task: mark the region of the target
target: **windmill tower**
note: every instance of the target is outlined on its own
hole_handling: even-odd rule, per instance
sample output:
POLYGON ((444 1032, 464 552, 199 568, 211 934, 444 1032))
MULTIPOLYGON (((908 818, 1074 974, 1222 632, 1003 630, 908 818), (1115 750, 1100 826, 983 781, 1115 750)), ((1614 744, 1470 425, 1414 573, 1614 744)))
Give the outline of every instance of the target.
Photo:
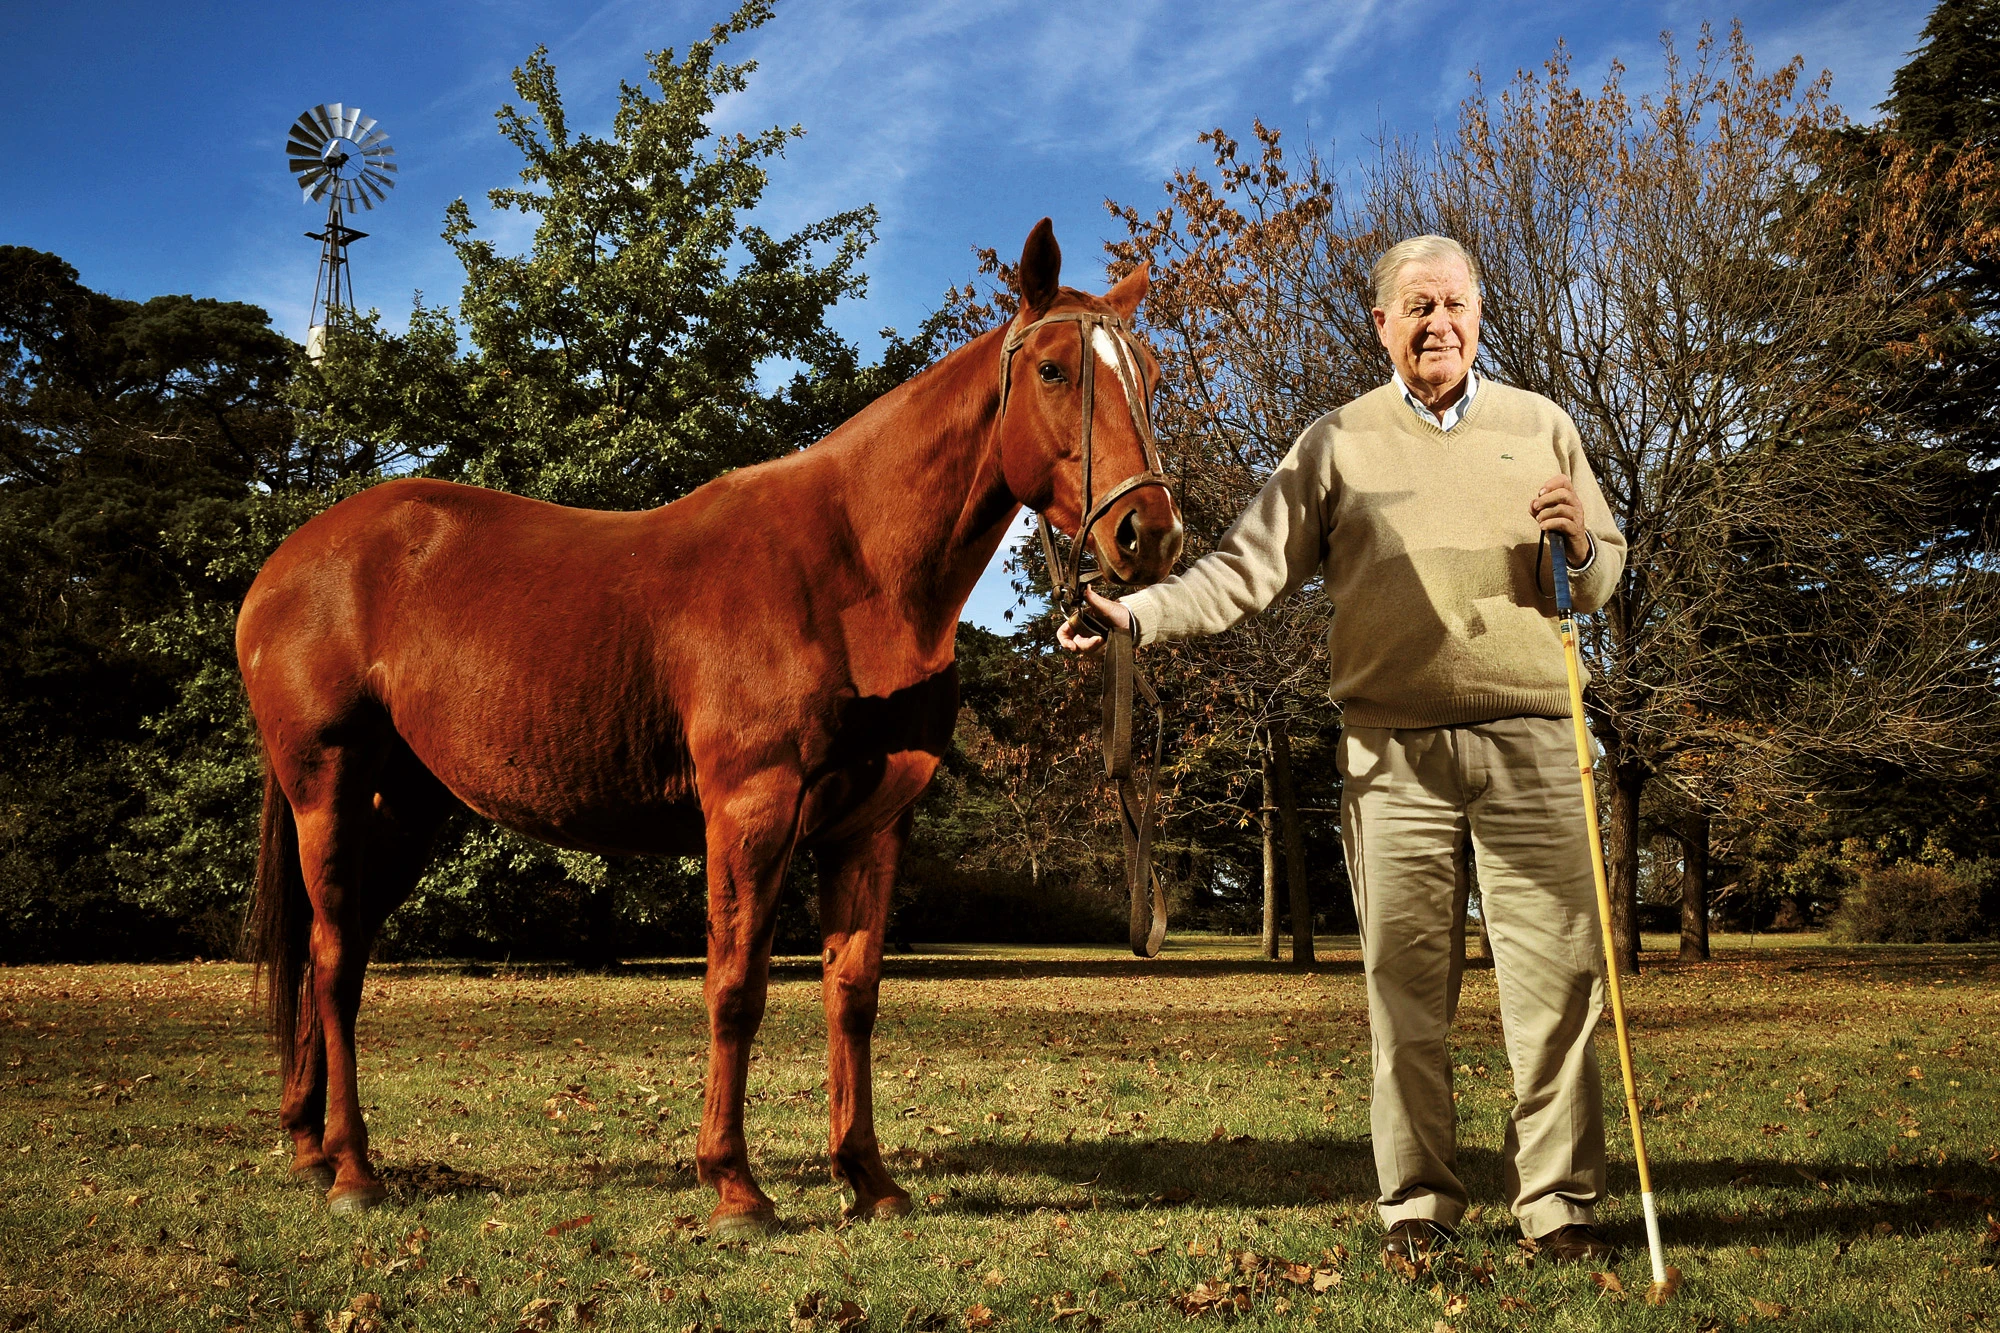
POLYGON ((347 246, 368 234, 346 226, 345 214, 355 203, 370 211, 394 185, 397 168, 387 134, 359 110, 338 103, 318 105, 299 116, 290 129, 287 145, 288 164, 308 202, 327 201, 325 228, 306 237, 322 243, 306 348, 308 357, 316 361, 324 357, 327 329, 343 322, 343 313, 354 307, 347 246))

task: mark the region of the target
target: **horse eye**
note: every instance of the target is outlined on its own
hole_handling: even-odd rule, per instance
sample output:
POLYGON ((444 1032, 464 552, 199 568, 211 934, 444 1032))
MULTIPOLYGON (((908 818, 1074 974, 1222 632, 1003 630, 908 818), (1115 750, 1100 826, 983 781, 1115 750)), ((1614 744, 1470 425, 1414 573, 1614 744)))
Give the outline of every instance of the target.
POLYGON ((1058 364, 1051 361, 1042 361, 1039 367, 1040 378, 1045 383, 1050 384, 1063 383, 1066 377, 1063 370, 1058 364))

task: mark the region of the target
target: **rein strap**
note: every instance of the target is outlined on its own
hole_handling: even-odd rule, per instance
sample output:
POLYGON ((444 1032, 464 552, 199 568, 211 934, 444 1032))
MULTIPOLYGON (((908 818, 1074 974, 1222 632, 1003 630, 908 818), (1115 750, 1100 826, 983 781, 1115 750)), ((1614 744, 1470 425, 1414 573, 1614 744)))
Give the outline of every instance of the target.
MULTIPOLYGON (((1134 335, 1119 317, 1088 311, 1069 311, 1036 319, 1010 334, 1003 348, 999 414, 1003 419, 1010 395, 1012 358, 1032 332, 1048 324, 1075 323, 1080 349, 1080 441, 1083 514, 1069 560, 1062 556, 1046 514, 1038 512, 1039 537, 1052 584, 1068 613, 1080 614, 1086 606, 1083 588, 1103 578, 1103 569, 1083 570, 1090 531, 1115 503, 1140 487, 1155 486, 1170 491, 1147 414, 1134 335), (1096 497, 1094 487, 1093 428, 1097 353, 1092 340, 1099 329, 1107 333, 1116 354, 1114 365, 1147 466, 1096 497)), ((1135 638, 1131 631, 1105 629, 1106 649, 1101 737, 1106 777, 1117 785, 1130 909, 1129 943, 1136 956, 1157 957, 1167 932, 1167 902, 1151 861, 1165 716, 1156 692, 1134 661, 1135 638), (1142 796, 1132 771, 1132 719, 1135 689, 1154 711, 1157 726, 1142 796)))

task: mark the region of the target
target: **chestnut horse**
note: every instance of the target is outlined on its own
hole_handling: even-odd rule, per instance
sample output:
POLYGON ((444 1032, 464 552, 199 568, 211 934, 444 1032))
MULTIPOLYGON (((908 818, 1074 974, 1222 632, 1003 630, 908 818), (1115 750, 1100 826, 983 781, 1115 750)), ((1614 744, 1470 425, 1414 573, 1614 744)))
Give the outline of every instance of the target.
POLYGON ((1141 268, 1101 298, 1059 286, 1060 253, 1046 218, 1028 236, 1021 261, 1022 313, 889 392, 813 448, 727 475, 660 509, 638 513, 584 511, 430 479, 387 481, 312 518, 275 551, 249 590, 236 627, 239 661, 267 761, 262 853, 250 930, 284 1064, 281 1122, 295 1144, 292 1174, 321 1182, 335 1211, 360 1210, 381 1201, 356 1088, 355 1022, 373 937, 420 877, 439 823, 460 804, 527 836, 594 853, 706 854, 709 1058, 697 1172, 720 1196, 709 1225, 716 1234, 760 1233, 776 1210, 751 1175, 742 1123, 749 1051, 764 1010, 778 894, 795 850, 812 849, 820 877, 832 1173, 851 1189, 850 1217, 902 1215, 910 1201, 884 1168, 873 1124, 871 1045, 891 888, 915 803, 951 739, 958 701, 953 639, 962 606, 1024 503, 1096 548, 1101 565, 1128 584, 1163 578, 1181 548, 1180 517, 1154 466, 1145 414, 1158 366, 1126 329, 1149 283, 1141 268), (1094 438, 1096 482, 1085 480, 1082 438, 1094 438))

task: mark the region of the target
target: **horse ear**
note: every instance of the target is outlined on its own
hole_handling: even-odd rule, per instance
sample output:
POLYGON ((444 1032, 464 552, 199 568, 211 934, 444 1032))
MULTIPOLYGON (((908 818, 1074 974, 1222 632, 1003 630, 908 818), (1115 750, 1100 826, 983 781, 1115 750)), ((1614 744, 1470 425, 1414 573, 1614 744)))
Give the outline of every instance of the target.
POLYGON ((1040 310, 1046 308, 1055 298, 1058 292, 1061 263, 1061 252, 1054 235, 1051 219, 1045 216, 1033 228, 1025 242, 1018 270, 1020 288, 1026 310, 1040 310))
POLYGON ((1125 320, 1131 320, 1150 287, 1150 263, 1142 263, 1113 287, 1103 298, 1125 320))

